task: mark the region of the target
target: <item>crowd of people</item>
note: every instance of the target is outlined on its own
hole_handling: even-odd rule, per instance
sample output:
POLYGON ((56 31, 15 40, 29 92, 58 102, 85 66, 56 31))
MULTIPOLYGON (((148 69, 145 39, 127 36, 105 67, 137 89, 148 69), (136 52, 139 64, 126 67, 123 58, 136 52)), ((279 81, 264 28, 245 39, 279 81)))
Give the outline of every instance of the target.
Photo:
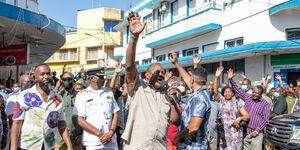
POLYGON ((151 64, 145 72, 145 77, 141 78, 135 65, 136 47, 139 37, 146 25, 141 23, 138 15, 130 11, 128 19, 131 35, 126 53, 125 84, 120 82, 120 75, 123 69, 121 63, 117 63, 112 79, 105 78, 104 68, 100 67, 87 70, 85 75, 76 76, 69 72, 64 72, 58 79, 47 64, 41 64, 20 76, 18 83, 9 78, 6 82, 2 79, 0 85, 1 118, 0 125, 1 149, 21 150, 28 149, 32 150, 51 149, 59 150, 63 149, 112 150, 122 149, 129 150, 145 149, 158 150, 166 149, 171 150, 216 150, 220 149, 229 150, 258 150, 269 146, 264 143, 265 129, 269 120, 279 115, 300 112, 300 79, 295 87, 291 82, 284 88, 280 75, 276 75, 279 85, 275 88, 271 74, 258 85, 252 86, 252 81, 242 74, 242 80, 237 83, 234 78, 236 73, 231 69, 227 70, 227 82, 221 83, 219 79, 224 73, 224 68, 221 66, 216 69, 214 81, 207 81, 207 70, 201 66, 201 60, 197 55, 193 57, 194 68, 192 72, 186 71, 178 61, 178 55, 172 50, 170 60, 179 73, 181 80, 170 72, 166 72, 161 64, 151 64))

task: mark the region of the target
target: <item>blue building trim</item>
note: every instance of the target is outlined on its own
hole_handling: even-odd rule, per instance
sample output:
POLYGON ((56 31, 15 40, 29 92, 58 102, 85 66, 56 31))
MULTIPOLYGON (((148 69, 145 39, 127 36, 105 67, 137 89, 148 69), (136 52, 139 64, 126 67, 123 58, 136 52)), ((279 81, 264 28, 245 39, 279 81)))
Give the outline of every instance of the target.
MULTIPOLYGON (((286 41, 279 41, 261 42, 253 43, 240 46, 226 49, 211 51, 212 52, 202 53, 198 55, 203 59, 215 58, 225 56, 239 54, 250 52, 258 51, 271 51, 275 49, 278 50, 283 51, 286 49, 296 48, 300 48, 300 40, 290 40, 286 41)), ((180 63, 185 62, 189 62, 193 60, 193 56, 188 56, 186 57, 182 57, 178 58, 178 62, 180 63)), ((137 66, 138 71, 139 70, 143 69, 147 69, 151 64, 149 64, 145 65, 137 66)), ((159 62, 158 63, 158 64, 165 65, 170 65, 172 64, 170 60, 159 62)), ((109 75, 114 73, 114 71, 106 72, 109 75)))
POLYGON ((211 23, 200 27, 195 28, 191 30, 177 34, 160 40, 150 43, 146 44, 146 47, 150 47, 160 44, 168 42, 179 38, 191 34, 205 30, 210 29, 218 29, 222 27, 220 24, 211 23))
POLYGON ((289 0, 289 1, 276 5, 269 9, 269 13, 270 15, 274 14, 279 11, 285 9, 296 6, 300 5, 300 0, 289 0))
POLYGON ((125 56, 121 55, 117 55, 112 58, 118 59, 116 58, 123 58, 125 56))
POLYGON ((221 11, 221 9, 217 8, 208 8, 204 10, 196 13, 187 17, 183 18, 172 23, 166 25, 162 27, 152 31, 146 34, 147 35, 151 34, 162 29, 177 23, 190 18, 202 13, 203 13, 210 10, 216 10, 221 11))
POLYGON ((50 24, 49 24, 48 17, 44 15, 35 13, 35 12, 30 11, 16 6, 1 2, 0 3, 0 16, 2 16, 11 19, 21 21, 25 23, 31 24, 39 27, 43 27, 47 25, 46 29, 48 29, 57 33, 64 37, 65 34, 65 29, 62 25, 55 21, 49 18, 50 22, 50 24), (23 17, 25 18, 21 17, 21 19, 18 17, 20 13, 25 16, 23 17))

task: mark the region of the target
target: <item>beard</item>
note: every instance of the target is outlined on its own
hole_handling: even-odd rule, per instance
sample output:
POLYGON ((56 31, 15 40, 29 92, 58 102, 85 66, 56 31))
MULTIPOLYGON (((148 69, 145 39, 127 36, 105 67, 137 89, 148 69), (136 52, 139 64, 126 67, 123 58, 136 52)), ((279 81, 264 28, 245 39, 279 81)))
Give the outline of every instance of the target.
POLYGON ((45 93, 49 94, 50 92, 51 87, 51 83, 50 82, 46 83, 42 82, 43 81, 38 81, 37 84, 45 93))

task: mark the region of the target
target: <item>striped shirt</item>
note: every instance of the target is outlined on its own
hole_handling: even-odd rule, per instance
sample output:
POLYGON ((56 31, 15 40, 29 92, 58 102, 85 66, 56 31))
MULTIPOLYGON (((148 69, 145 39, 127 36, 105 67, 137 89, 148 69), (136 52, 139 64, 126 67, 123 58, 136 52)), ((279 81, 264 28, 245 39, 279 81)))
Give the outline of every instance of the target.
POLYGON ((270 112, 269 106, 268 102, 263 99, 262 97, 258 100, 253 100, 252 95, 245 92, 240 89, 236 83, 232 80, 231 79, 231 84, 234 90, 237 95, 238 96, 245 101, 245 106, 244 106, 246 110, 249 114, 250 115, 250 119, 247 126, 247 134, 251 134, 253 131, 257 131, 259 132, 263 130, 266 126, 269 120, 270 112))

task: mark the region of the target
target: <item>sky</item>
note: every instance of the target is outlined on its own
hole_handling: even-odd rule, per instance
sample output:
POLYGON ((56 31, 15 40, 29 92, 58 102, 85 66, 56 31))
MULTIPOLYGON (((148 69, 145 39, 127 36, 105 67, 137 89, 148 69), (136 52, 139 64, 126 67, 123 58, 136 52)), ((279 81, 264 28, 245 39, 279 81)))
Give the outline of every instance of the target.
POLYGON ((39 0, 39 9, 40 13, 44 14, 50 18, 58 22, 63 25, 67 26, 76 27, 76 21, 77 10, 86 9, 96 8, 101 7, 106 7, 122 9, 123 11, 127 11, 130 9, 130 5, 134 6, 144 0, 39 0))

